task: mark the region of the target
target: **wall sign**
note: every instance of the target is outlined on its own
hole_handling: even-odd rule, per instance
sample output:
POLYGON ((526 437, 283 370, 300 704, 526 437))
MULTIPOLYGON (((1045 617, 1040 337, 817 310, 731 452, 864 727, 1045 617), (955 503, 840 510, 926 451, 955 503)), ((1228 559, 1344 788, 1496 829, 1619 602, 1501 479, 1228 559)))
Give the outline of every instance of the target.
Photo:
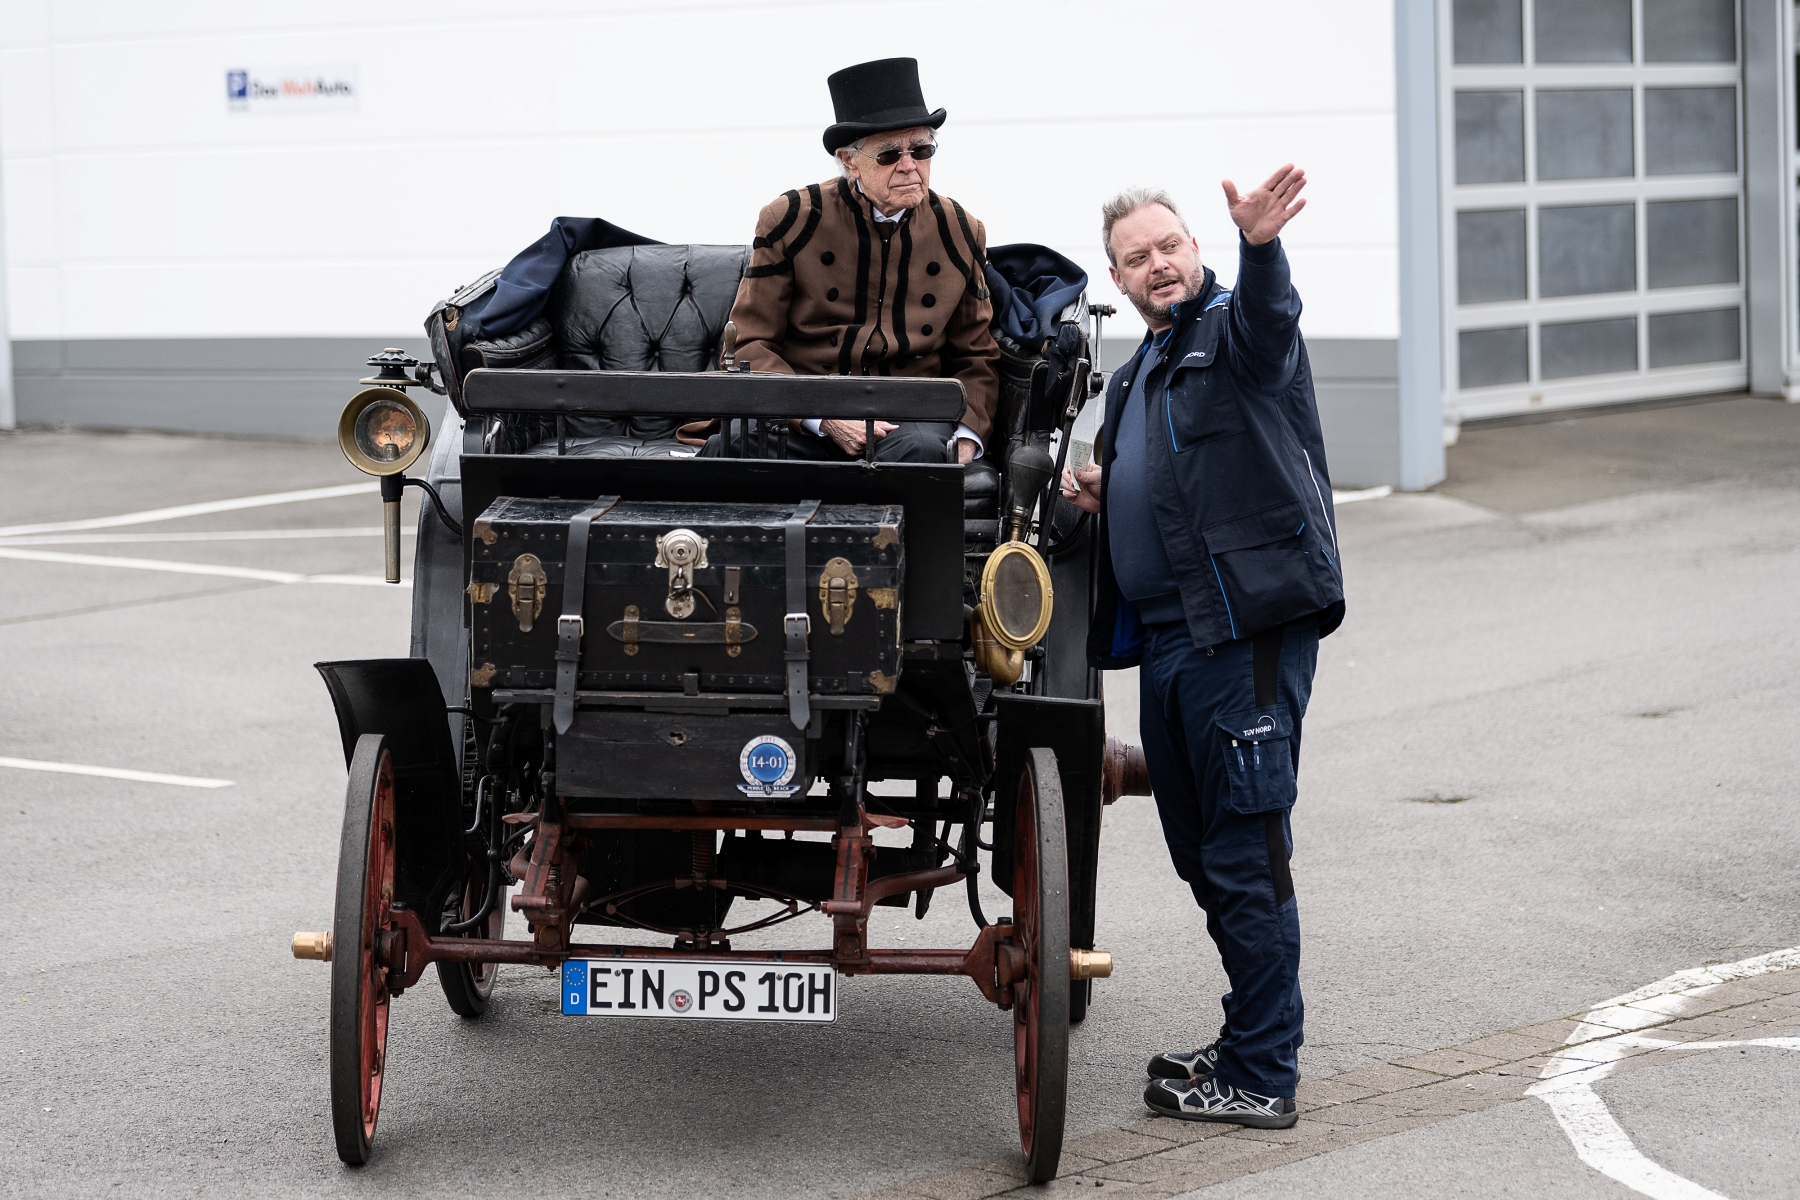
POLYGON ((360 95, 358 68, 352 64, 320 67, 272 69, 230 68, 225 73, 228 112, 267 115, 300 115, 356 112, 360 95))

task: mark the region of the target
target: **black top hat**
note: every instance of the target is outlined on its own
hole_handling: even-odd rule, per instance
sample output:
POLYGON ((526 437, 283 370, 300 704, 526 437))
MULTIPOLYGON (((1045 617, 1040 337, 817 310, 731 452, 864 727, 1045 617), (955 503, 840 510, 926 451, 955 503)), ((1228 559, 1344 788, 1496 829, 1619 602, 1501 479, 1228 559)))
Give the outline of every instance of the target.
POLYGON ((916 58, 891 58, 853 65, 828 77, 837 122, 826 130, 822 141, 830 154, 869 134, 921 126, 938 129, 947 117, 944 108, 927 111, 919 82, 916 58))

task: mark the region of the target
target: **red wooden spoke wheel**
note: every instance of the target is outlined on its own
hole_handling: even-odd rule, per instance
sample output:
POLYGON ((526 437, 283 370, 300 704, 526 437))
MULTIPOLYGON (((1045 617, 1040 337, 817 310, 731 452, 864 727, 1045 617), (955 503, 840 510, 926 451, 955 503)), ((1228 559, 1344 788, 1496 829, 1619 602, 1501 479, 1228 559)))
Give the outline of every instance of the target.
MULTIPOLYGON (((440 983, 453 1010, 464 1018, 480 1017, 486 1010, 497 978, 498 964, 439 961, 437 967, 440 983)), ((468 921, 479 913, 486 898, 489 882, 489 865, 484 858, 471 857, 462 883, 446 907, 445 924, 468 921)), ((468 938, 500 939, 504 937, 507 896, 502 888, 497 893, 492 909, 478 925, 447 935, 468 938)))
POLYGON ((384 736, 366 733, 359 740, 351 763, 339 863, 334 929, 330 1011, 330 1090, 337 1149, 342 1161, 357 1166, 368 1160, 378 1115, 384 1076, 389 1010, 386 970, 378 960, 378 941, 390 929, 395 880, 394 771, 384 736))
POLYGON ((1061 779, 1053 750, 1033 748, 1020 779, 1014 823, 1013 940, 1024 956, 1023 978, 1013 984, 1016 1080, 1021 1140, 1031 1182, 1043 1184, 1056 1176, 1063 1141, 1067 1092, 1070 982, 1068 869, 1061 779))

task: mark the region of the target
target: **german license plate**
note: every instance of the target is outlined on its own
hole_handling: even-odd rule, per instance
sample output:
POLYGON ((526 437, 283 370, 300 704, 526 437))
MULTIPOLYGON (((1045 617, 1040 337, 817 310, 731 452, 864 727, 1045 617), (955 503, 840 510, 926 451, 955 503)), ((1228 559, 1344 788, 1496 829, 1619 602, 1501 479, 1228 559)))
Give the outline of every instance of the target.
POLYGON ((750 1020, 831 1023, 836 1017, 835 974, 830 966, 773 962, 633 960, 615 959, 565 961, 562 972, 561 1011, 566 1015, 601 1017, 655 1017, 695 1020, 750 1020))

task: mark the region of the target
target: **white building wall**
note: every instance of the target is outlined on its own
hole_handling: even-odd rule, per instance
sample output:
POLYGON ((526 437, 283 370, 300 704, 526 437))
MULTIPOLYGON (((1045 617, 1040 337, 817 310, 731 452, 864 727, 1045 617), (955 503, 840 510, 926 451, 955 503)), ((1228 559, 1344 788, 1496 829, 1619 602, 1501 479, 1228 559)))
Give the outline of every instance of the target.
POLYGON ((1397 336, 1393 20, 1386 0, 937 2, 493 2, 316 0, 308 5, 191 0, 0 0, 0 145, 11 337, 22 342, 96 339, 414 337, 431 302, 530 243, 556 214, 598 215, 660 241, 747 241, 757 208, 783 190, 832 173, 818 137, 833 117, 824 76, 855 61, 903 52, 919 57, 927 102, 950 110, 932 183, 985 220, 992 243, 1035 240, 1058 248, 1089 270, 1095 300, 1114 300, 1097 231, 1099 203, 1126 183, 1164 185, 1184 204, 1207 259, 1229 280, 1236 256, 1217 181, 1255 182, 1287 160, 1307 167, 1310 205, 1287 236, 1310 339, 1391 339, 1397 336), (231 68, 307 70, 354 66, 360 94, 354 111, 280 117, 228 111, 224 79, 231 68))

